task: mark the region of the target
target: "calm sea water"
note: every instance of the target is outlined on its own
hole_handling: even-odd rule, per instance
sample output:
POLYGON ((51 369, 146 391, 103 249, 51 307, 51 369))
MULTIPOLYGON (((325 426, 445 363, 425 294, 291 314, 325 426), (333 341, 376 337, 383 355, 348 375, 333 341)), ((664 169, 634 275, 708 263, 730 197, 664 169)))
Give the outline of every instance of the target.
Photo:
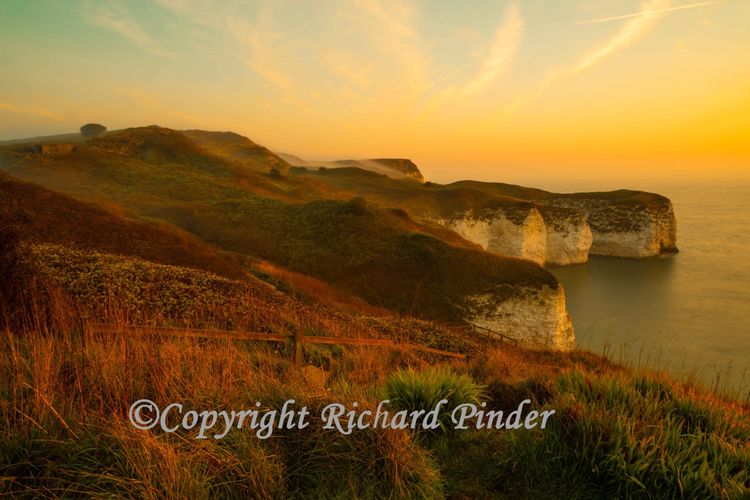
MULTIPOLYGON (((711 387, 719 380, 719 387, 732 389, 745 396, 750 390, 750 181, 734 183, 637 184, 629 187, 656 192, 669 197, 674 204, 678 227, 679 254, 640 260, 594 257, 585 265, 549 268, 565 286, 569 310, 573 320, 579 346, 598 352, 608 348, 617 360, 621 357, 636 364, 663 367, 683 375, 692 374, 711 387)), ((559 191, 603 189, 601 187, 580 185, 558 186, 544 186, 559 191)))

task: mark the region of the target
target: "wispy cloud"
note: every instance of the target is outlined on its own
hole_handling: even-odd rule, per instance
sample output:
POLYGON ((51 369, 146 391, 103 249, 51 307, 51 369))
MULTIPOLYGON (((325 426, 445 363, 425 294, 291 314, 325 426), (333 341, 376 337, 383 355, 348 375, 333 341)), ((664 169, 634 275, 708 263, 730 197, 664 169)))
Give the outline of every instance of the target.
POLYGON ((333 75, 347 84, 352 85, 364 90, 371 86, 372 82, 371 74, 375 64, 371 62, 364 63, 358 60, 357 56, 349 52, 336 50, 330 50, 323 55, 323 60, 326 67, 333 75))
POLYGON ((5 102, 0 101, 0 111, 7 111, 25 114, 29 114, 43 117, 51 119, 60 122, 64 121, 64 117, 62 115, 44 109, 38 108, 29 108, 16 106, 12 104, 5 102))
POLYGON ((363 22, 362 28, 369 38, 370 47, 387 55, 388 58, 400 66, 399 73, 402 77, 400 83, 404 93, 417 96, 424 92, 429 85, 427 72, 428 60, 419 32, 416 26, 419 13, 415 5, 409 2, 400 2, 393 0, 359 0, 354 3, 354 21, 359 25, 363 22))
POLYGON ((521 41, 524 23, 518 6, 515 2, 509 5, 503 21, 495 34, 493 43, 479 70, 474 77, 461 88, 461 94, 471 94, 481 91, 495 81, 508 67, 512 63, 521 41))
POLYGON ((671 0, 645 0, 642 4, 639 14, 631 18, 609 39, 604 43, 594 48, 583 55, 578 62, 558 73, 551 75, 552 80, 559 76, 581 72, 607 59, 616 53, 636 42, 651 29, 663 14, 655 14, 649 15, 645 13, 657 11, 666 12, 671 0))
POLYGON ((258 10, 256 17, 252 21, 236 18, 230 18, 226 20, 229 31, 239 43, 243 50, 241 57, 252 71, 266 82, 279 89, 286 90, 292 86, 292 77, 282 64, 284 58, 281 52, 285 39, 284 33, 275 28, 270 6, 263 3, 258 10))
POLYGON ((154 116, 165 118, 173 118, 196 125, 204 125, 206 121, 205 117, 198 116, 182 111, 183 107, 172 105, 162 96, 154 94, 143 88, 132 86, 125 87, 118 85, 112 85, 110 90, 125 96, 133 101, 139 108, 154 112, 154 116))
POLYGON ((294 37, 287 37, 284 32, 284 24, 275 11, 282 5, 269 1, 262 0, 251 7, 244 2, 200 0, 156 0, 157 4, 163 9, 201 29, 192 33, 204 43, 215 42, 226 53, 231 54, 239 59, 258 77, 272 88, 289 92, 293 85, 292 73, 287 66, 290 44, 294 41, 294 37))
POLYGON ((547 90, 562 79, 582 72, 610 58, 620 51, 634 44, 649 32, 666 13, 671 11, 670 6, 671 0, 644 0, 638 13, 628 16, 627 20, 616 33, 606 40, 583 53, 576 62, 550 72, 536 88, 518 96, 510 102, 502 116, 508 116, 513 114, 547 90))
POLYGON ((658 9, 644 10, 634 13, 622 15, 584 20, 578 22, 578 24, 588 24, 608 22, 644 16, 651 16, 676 11, 697 8, 718 4, 719 0, 705 2, 693 3, 658 9))
POLYGON ((154 55, 164 57, 172 55, 157 43, 132 17, 123 4, 114 1, 100 4, 88 3, 85 8, 85 17, 87 21, 93 24, 109 30, 121 36, 139 48, 154 55))

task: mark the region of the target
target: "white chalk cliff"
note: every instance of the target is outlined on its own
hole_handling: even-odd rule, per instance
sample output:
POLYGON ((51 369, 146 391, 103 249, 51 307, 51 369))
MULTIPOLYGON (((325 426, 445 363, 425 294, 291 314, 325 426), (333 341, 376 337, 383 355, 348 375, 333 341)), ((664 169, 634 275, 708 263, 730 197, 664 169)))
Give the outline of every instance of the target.
POLYGON ((676 222, 671 201, 658 195, 642 194, 633 192, 632 196, 620 199, 610 199, 605 194, 568 195, 538 200, 535 205, 523 203, 478 211, 468 210, 447 216, 433 217, 428 219, 449 228, 468 240, 479 244, 487 251, 501 255, 526 259, 542 265, 567 265, 587 262, 589 255, 598 255, 635 258, 645 258, 676 251, 676 222))
POLYGON ((486 251, 500 255, 527 259, 541 265, 549 264, 564 265, 586 262, 592 241, 592 233, 584 215, 577 211, 563 208, 552 207, 511 206, 486 210, 479 213, 468 211, 448 217, 431 218, 431 220, 449 228, 468 240, 480 244, 486 251))
POLYGON ((656 256, 664 253, 677 251, 676 242, 676 220, 671 202, 666 198, 654 194, 646 203, 628 201, 615 201, 599 198, 594 195, 590 197, 576 196, 553 198, 544 202, 553 206, 569 208, 585 214, 592 230, 593 240, 589 253, 593 255, 597 255, 639 258, 656 256))
POLYGON ((569 351, 574 348, 575 337, 572 323, 566 308, 565 295, 562 285, 558 284, 556 289, 546 285, 541 287, 512 287, 501 285, 506 290, 496 290, 470 297, 470 313, 466 316, 469 322, 516 339, 525 347, 569 351))

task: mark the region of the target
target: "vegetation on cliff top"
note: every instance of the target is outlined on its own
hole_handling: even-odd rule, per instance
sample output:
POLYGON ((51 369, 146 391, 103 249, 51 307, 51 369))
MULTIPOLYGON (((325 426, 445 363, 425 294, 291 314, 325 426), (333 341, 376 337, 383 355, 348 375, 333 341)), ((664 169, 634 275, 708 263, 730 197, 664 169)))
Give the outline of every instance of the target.
POLYGON ((159 215, 224 248, 237 252, 248 253, 277 262, 284 266, 325 280, 358 295, 372 304, 414 315, 459 322, 464 315, 466 296, 490 291, 503 284, 538 288, 542 286, 557 287, 557 282, 549 272, 528 261, 499 257, 479 250, 454 246, 429 234, 429 230, 417 225, 401 214, 374 206, 361 199, 354 199, 347 202, 321 201, 298 205, 283 204, 274 200, 247 197, 240 200, 168 208, 159 215))
POLYGON ((114 132, 93 140, 73 156, 45 159, 20 157, 18 163, 6 168, 15 175, 80 196, 119 204, 143 216, 167 221, 224 250, 273 261, 294 271, 317 277, 358 296, 374 305, 418 316, 460 322, 464 316, 464 298, 468 295, 484 293, 501 284, 557 288, 557 281, 550 273, 529 262, 486 254, 448 230, 417 223, 404 212, 383 209, 361 200, 337 200, 288 203, 297 190, 307 191, 306 186, 284 177, 275 178, 253 172, 232 161, 212 155, 179 132, 151 127, 114 132), (274 191, 274 197, 263 194, 274 191))

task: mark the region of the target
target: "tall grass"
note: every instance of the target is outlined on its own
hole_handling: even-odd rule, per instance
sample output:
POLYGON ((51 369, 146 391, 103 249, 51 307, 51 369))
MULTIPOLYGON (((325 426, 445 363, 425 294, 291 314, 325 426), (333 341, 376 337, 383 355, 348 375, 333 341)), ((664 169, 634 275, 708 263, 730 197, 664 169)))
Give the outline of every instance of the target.
POLYGON ((441 430, 445 431, 450 428, 450 412, 457 406, 464 404, 479 404, 483 393, 483 388, 474 382, 470 376, 458 374, 446 367, 433 367, 423 371, 417 371, 413 369, 399 370, 389 376, 385 382, 384 391, 386 399, 390 400, 390 406, 396 410, 406 410, 410 411, 421 410, 429 411, 434 409, 442 399, 447 401, 439 414, 438 421, 441 430))
MULTIPOLYGON (((172 338, 160 339, 149 336, 103 336, 73 330, 52 335, 31 332, 21 335, 8 331, 2 332, 0 354, 0 476, 0 492, 33 496, 114 495, 152 498, 175 497, 234 497, 279 498, 291 496, 441 497, 441 476, 429 453, 412 441, 408 431, 372 431, 344 437, 322 429, 314 422, 310 431, 289 431, 263 442, 247 430, 233 430, 223 441, 195 440, 193 431, 173 434, 135 430, 126 420, 129 405, 145 397, 162 406, 174 401, 196 409, 248 409, 257 401, 274 408, 291 397, 313 409, 350 396, 348 391, 337 393, 335 383, 323 394, 284 358, 277 355, 271 347, 258 347, 240 342, 172 338)), ((383 363, 371 365, 371 377, 388 369, 383 363)))
POLYGON ((307 360, 328 372, 324 382, 293 366, 279 348, 240 341, 95 334, 81 327, 88 318, 123 324, 134 319, 133 304, 140 305, 145 323, 235 327, 266 331, 299 329, 307 334, 393 336, 412 335, 429 343, 465 345, 459 335, 432 324, 403 318, 357 316, 295 300, 254 281, 243 285, 210 275, 92 253, 55 254, 49 250, 46 265, 55 272, 23 275, 23 320, 0 330, 0 493, 22 496, 73 496, 286 498, 291 497, 392 498, 487 497, 570 498, 653 497, 738 498, 750 491, 750 411, 747 406, 658 375, 628 370, 591 353, 530 351, 512 347, 480 349, 469 341, 471 360, 433 368, 433 360, 408 351, 350 350, 307 352, 307 360), (196 409, 246 409, 258 401, 272 409, 291 397, 315 412, 330 402, 359 402, 362 408, 372 408, 386 396, 403 409, 431 409, 437 401, 476 402, 481 396, 488 410, 508 410, 528 397, 535 407, 557 410, 545 429, 506 431, 472 430, 442 433, 425 440, 409 431, 367 430, 344 436, 323 429, 314 418, 309 429, 280 432, 266 442, 241 429, 220 440, 195 440, 195 432, 136 431, 126 419, 130 404, 145 397, 162 406, 175 401, 196 409), (196 294, 210 296, 219 289, 222 300, 195 308, 196 294))
MULTIPOLYGON (((608 364, 604 361, 592 365, 592 359, 575 360, 576 354, 571 352, 573 366, 551 365, 528 377, 518 373, 530 369, 516 362, 507 362, 508 354, 488 356, 497 364, 476 363, 473 370, 487 386, 492 408, 507 410, 511 403, 530 397, 535 406, 556 409, 546 428, 502 433, 478 432, 473 435, 465 433, 447 436, 435 446, 438 459, 447 463, 449 492, 482 495, 500 487, 508 497, 562 498, 739 498, 750 494, 750 411, 745 404, 730 401, 652 372, 624 370, 601 370, 608 364), (465 463, 473 464, 477 472, 471 475, 463 468, 465 463)), ((528 360, 542 361, 540 354, 522 354, 528 360)))

